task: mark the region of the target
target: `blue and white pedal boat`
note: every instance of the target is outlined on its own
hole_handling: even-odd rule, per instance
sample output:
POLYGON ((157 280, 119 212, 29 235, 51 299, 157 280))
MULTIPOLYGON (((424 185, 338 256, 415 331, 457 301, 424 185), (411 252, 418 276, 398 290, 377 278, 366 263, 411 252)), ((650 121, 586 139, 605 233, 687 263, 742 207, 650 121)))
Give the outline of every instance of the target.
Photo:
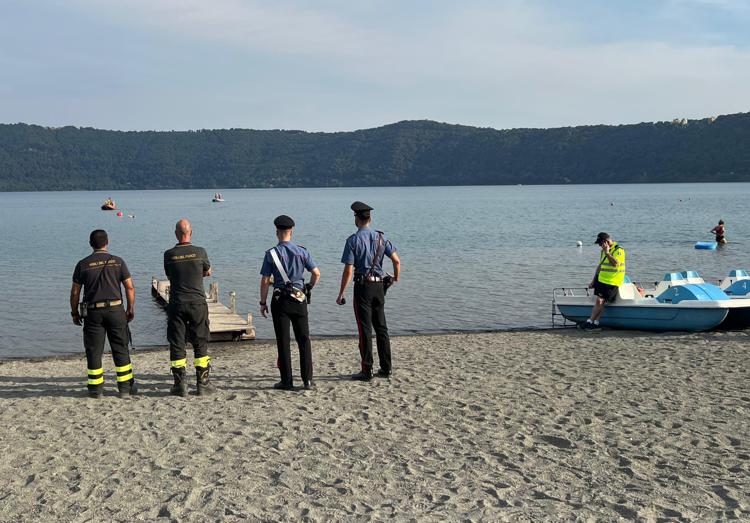
MULTIPOLYGON (((745 300, 740 307, 734 307, 730 309, 725 320, 717 327, 720 329, 726 329, 730 330, 750 328, 750 277, 746 271, 739 269, 731 270, 728 276, 719 282, 719 288, 732 300, 745 300)), ((680 272, 686 283, 704 284, 705 282, 696 271, 689 270, 680 272)))
POLYGON ((750 297, 750 276, 747 271, 740 269, 735 269, 730 271, 727 277, 720 281, 719 287, 731 298, 743 298, 750 297))
MULTIPOLYGON (((680 273, 668 273, 653 291, 649 291, 642 296, 635 285, 626 277, 625 283, 618 288, 618 294, 615 300, 606 306, 599 321, 602 326, 619 329, 657 331, 685 331, 696 332, 709 330, 718 326, 724 321, 731 310, 744 308, 746 306, 737 300, 730 299, 718 286, 704 283, 688 283, 693 278, 686 278, 680 273)), ((558 314, 575 323, 585 322, 590 316, 595 299, 592 289, 559 288, 553 291, 553 325, 558 314)))
POLYGON ((750 276, 747 271, 740 269, 736 269, 729 272, 728 276, 721 281, 719 286, 732 300, 736 300, 747 304, 746 308, 735 309, 731 310, 721 327, 728 329, 744 329, 750 327, 750 276))

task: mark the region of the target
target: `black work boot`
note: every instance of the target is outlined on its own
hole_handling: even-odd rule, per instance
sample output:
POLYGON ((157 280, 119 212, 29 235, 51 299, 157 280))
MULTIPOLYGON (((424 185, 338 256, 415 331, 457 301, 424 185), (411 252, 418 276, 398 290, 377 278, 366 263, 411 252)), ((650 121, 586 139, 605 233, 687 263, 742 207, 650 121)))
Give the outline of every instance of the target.
POLYGON ((361 371, 351 376, 351 379, 357 381, 370 381, 372 378, 372 372, 361 371))
POLYGON ((137 388, 134 381, 134 378, 130 378, 132 379, 126 381, 117 383, 118 391, 118 398, 125 398, 137 394, 137 388))
POLYGON ((209 381, 210 364, 205 367, 196 367, 197 385, 197 395, 204 395, 214 393, 216 389, 209 381))
POLYGON ((184 367, 176 368, 172 366, 171 370, 174 376, 174 384, 170 390, 170 394, 183 397, 187 397, 188 393, 188 388, 186 378, 186 371, 184 367))
POLYGON ((96 385, 87 385, 88 393, 88 397, 96 399, 101 399, 103 392, 103 384, 96 385))

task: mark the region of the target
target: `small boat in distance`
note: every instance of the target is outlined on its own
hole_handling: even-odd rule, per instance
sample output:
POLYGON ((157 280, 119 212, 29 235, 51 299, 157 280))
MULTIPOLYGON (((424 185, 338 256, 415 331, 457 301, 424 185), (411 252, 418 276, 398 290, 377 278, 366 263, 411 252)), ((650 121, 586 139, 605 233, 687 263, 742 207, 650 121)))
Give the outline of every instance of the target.
POLYGON ((112 198, 107 198, 103 203, 101 206, 101 210, 116 210, 117 208, 116 204, 112 198))
POLYGON ((215 193, 213 198, 212 201, 216 203, 224 202, 225 201, 222 195, 223 194, 216 192, 218 193, 215 193))

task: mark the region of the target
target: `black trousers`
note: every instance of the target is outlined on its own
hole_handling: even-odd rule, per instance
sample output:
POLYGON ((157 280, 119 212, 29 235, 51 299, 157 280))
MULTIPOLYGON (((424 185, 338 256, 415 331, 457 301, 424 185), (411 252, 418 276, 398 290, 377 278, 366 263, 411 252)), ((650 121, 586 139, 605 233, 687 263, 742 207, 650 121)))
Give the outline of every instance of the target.
MULTIPOLYGON (((131 362, 128 350, 128 337, 126 312, 122 306, 114 306, 105 308, 88 310, 83 327, 83 336, 89 374, 89 386, 99 386, 103 381, 103 366, 102 362, 105 340, 108 339, 116 368, 128 367, 131 362)), ((128 371, 124 370, 122 375, 127 377, 128 371)))
POLYGON ((391 349, 384 308, 385 304, 385 296, 382 282, 365 282, 354 284, 354 310, 358 328, 362 372, 372 373, 373 362, 372 343, 372 330, 375 330, 380 369, 387 373, 391 373, 391 349))
POLYGON ((277 344, 278 359, 281 381, 284 385, 290 386, 293 384, 290 345, 290 324, 299 350, 301 375, 303 382, 308 383, 312 380, 313 372, 311 342, 309 334, 307 302, 300 302, 277 291, 275 292, 271 301, 271 311, 277 344))
MULTIPOLYGON (((206 302, 183 303, 168 304, 167 310, 168 318, 167 336, 170 347, 170 359, 173 362, 186 359, 186 342, 189 341, 193 347, 195 359, 207 357, 207 347, 209 335, 209 323, 208 306, 206 302)), ((178 367, 185 367, 184 362, 180 365, 171 365, 178 367)))

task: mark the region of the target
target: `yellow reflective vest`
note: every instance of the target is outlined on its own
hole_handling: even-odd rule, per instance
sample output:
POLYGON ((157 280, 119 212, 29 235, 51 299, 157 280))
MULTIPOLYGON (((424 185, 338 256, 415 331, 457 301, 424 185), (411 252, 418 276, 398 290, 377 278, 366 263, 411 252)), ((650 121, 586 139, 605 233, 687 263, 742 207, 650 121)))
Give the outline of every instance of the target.
POLYGON ((626 271, 626 266, 625 261, 626 255, 625 250, 616 243, 613 243, 608 253, 618 261, 618 266, 613 266, 603 252, 601 253, 599 273, 598 274, 598 281, 605 284, 610 285, 619 286, 623 284, 626 271))

